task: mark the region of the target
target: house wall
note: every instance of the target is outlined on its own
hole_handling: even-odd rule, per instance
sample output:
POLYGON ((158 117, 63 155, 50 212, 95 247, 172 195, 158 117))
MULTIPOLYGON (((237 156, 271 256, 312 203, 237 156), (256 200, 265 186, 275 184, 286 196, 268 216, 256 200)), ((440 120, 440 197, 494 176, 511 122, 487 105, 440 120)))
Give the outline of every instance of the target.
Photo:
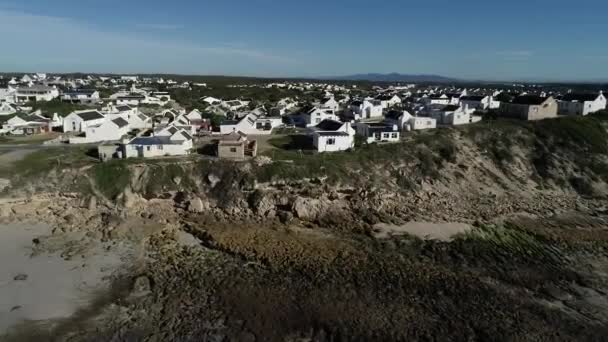
POLYGON ((180 145, 136 145, 125 145, 125 158, 139 158, 137 157, 149 158, 167 156, 174 156, 187 155, 190 148, 187 143, 180 145))
POLYGON ((245 151, 244 144, 242 144, 238 146, 232 146, 218 145, 218 156, 219 158, 228 159, 232 159, 241 160, 245 158, 245 151))
POLYGON ((561 115, 581 115, 585 116, 589 114, 594 113, 598 111, 606 109, 606 100, 603 96, 593 101, 580 102, 558 101, 558 113, 561 115))
POLYGON ((455 112, 450 114, 451 115, 446 116, 446 124, 453 125, 461 125, 468 124, 471 122, 471 118, 469 114, 458 111, 455 112))
POLYGON ((106 120, 105 118, 88 121, 83 121, 77 114, 71 114, 64 118, 63 123, 63 132, 85 132, 87 127, 100 125, 106 120))
POLYGON ((306 126, 309 127, 315 126, 324 120, 332 120, 339 121, 339 119, 335 114, 329 114, 324 111, 320 110, 317 110, 309 114, 305 115, 306 122, 306 126))
POLYGON ((553 100, 554 101, 537 106, 530 106, 528 114, 528 120, 540 120, 548 118, 553 118, 557 117, 558 108, 557 101, 553 100))
POLYGON ((432 118, 422 117, 413 117, 409 122, 411 129, 414 130, 432 129, 436 128, 437 122, 436 120, 432 118))
POLYGON ((337 136, 331 137, 325 136, 321 136, 317 134, 313 134, 313 146, 316 148, 318 152, 331 152, 342 151, 347 150, 354 147, 354 136, 337 136), (333 138, 334 144, 327 143, 333 138))

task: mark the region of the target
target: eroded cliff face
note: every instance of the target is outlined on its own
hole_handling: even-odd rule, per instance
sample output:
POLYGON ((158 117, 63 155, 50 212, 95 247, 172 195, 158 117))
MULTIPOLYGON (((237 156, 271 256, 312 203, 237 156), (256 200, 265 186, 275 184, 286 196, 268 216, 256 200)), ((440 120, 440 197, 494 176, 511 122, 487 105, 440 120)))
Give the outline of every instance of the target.
POLYGON ((333 156, 302 156, 289 161, 260 159, 245 163, 203 161, 108 164, 103 171, 116 174, 102 178, 94 166, 49 173, 34 183, 9 190, 14 194, 27 195, 0 203, 0 221, 45 220, 54 226, 56 235, 86 230, 89 237, 109 241, 139 241, 146 255, 130 278, 115 279, 118 284, 130 284, 111 304, 91 315, 59 327, 59 339, 69 337, 71 341, 100 339, 194 340, 252 340, 289 341, 450 339, 455 340, 590 340, 605 336, 608 319, 608 266, 606 141, 600 142, 603 122, 592 120, 597 126, 576 126, 562 135, 545 131, 555 127, 518 124, 423 133, 402 144, 369 147, 333 156), (408 229, 407 222, 459 224, 452 237, 429 239, 408 229))

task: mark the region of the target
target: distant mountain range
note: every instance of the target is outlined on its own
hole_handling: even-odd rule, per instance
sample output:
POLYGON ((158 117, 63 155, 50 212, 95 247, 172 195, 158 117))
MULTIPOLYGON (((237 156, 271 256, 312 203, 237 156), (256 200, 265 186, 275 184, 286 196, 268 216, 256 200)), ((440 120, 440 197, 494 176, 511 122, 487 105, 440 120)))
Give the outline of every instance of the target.
POLYGON ((367 74, 360 74, 344 76, 328 77, 326 79, 336 80, 355 81, 389 82, 421 82, 444 83, 459 81, 459 80, 452 78, 436 75, 427 75, 423 74, 417 75, 402 74, 396 73, 383 74, 375 73, 369 73, 367 74))

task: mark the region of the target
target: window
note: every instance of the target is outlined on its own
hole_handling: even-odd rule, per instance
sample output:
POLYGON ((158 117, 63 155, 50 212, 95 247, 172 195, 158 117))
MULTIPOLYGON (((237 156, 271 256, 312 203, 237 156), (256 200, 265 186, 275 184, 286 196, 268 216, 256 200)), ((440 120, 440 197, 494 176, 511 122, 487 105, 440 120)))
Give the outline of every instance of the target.
POLYGON ((373 136, 374 134, 374 139, 379 141, 380 139, 381 141, 381 133, 374 133, 373 136))
POLYGON ((317 124, 321 122, 321 120, 322 119, 318 118, 315 120, 315 124, 316 122, 317 124))
POLYGON ((392 133, 391 136, 392 139, 397 139, 398 137, 398 133, 392 133))
POLYGON ((164 146, 162 145, 158 145, 157 148, 159 150, 163 150, 164 148, 164 146))
POLYGON ((148 146, 146 147, 147 151, 151 151, 151 146, 148 146))
POLYGON ((232 153, 236 153, 237 152, 237 148, 232 147, 231 149, 230 147, 230 152, 232 153))
POLYGON ((327 141, 327 145, 335 145, 335 138, 328 138, 327 141))

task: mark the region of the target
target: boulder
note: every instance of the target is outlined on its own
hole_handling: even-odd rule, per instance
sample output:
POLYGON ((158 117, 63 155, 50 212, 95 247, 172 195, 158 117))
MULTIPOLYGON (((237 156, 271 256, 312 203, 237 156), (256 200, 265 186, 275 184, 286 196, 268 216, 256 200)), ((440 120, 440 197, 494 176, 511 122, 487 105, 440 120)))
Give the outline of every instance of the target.
POLYGON ((215 187, 221 180, 217 175, 213 174, 209 174, 207 177, 207 180, 211 188, 216 188, 215 187))
POLYGON ((8 186, 9 188, 11 183, 9 179, 0 178, 0 192, 1 192, 8 188, 8 186))
POLYGON ((281 211, 278 213, 278 217, 281 223, 286 224, 290 223, 293 219, 294 217, 292 213, 287 211, 281 211))
POLYGON ((87 205, 88 210, 92 210, 90 211, 96 210, 97 206, 97 198, 94 196, 93 196, 89 199, 88 203, 88 207, 87 205))
POLYGON ((201 198, 197 197, 193 197, 195 198, 191 199, 188 205, 188 211, 192 213, 201 213, 207 209, 208 209, 208 205, 205 205, 201 198))
POLYGON ((132 191, 130 187, 127 187, 123 193, 123 199, 124 207, 128 209, 128 208, 132 208, 136 203, 137 201, 137 197, 132 191))
POLYGON ((322 203, 320 200, 300 197, 295 200, 292 210, 295 215, 299 218, 303 220, 310 221, 315 221, 323 209, 322 203))
POLYGON ((151 293, 152 287, 150 279, 146 276, 140 276, 136 278, 135 278, 131 294, 133 296, 139 297, 140 296, 144 296, 150 293, 151 293))

